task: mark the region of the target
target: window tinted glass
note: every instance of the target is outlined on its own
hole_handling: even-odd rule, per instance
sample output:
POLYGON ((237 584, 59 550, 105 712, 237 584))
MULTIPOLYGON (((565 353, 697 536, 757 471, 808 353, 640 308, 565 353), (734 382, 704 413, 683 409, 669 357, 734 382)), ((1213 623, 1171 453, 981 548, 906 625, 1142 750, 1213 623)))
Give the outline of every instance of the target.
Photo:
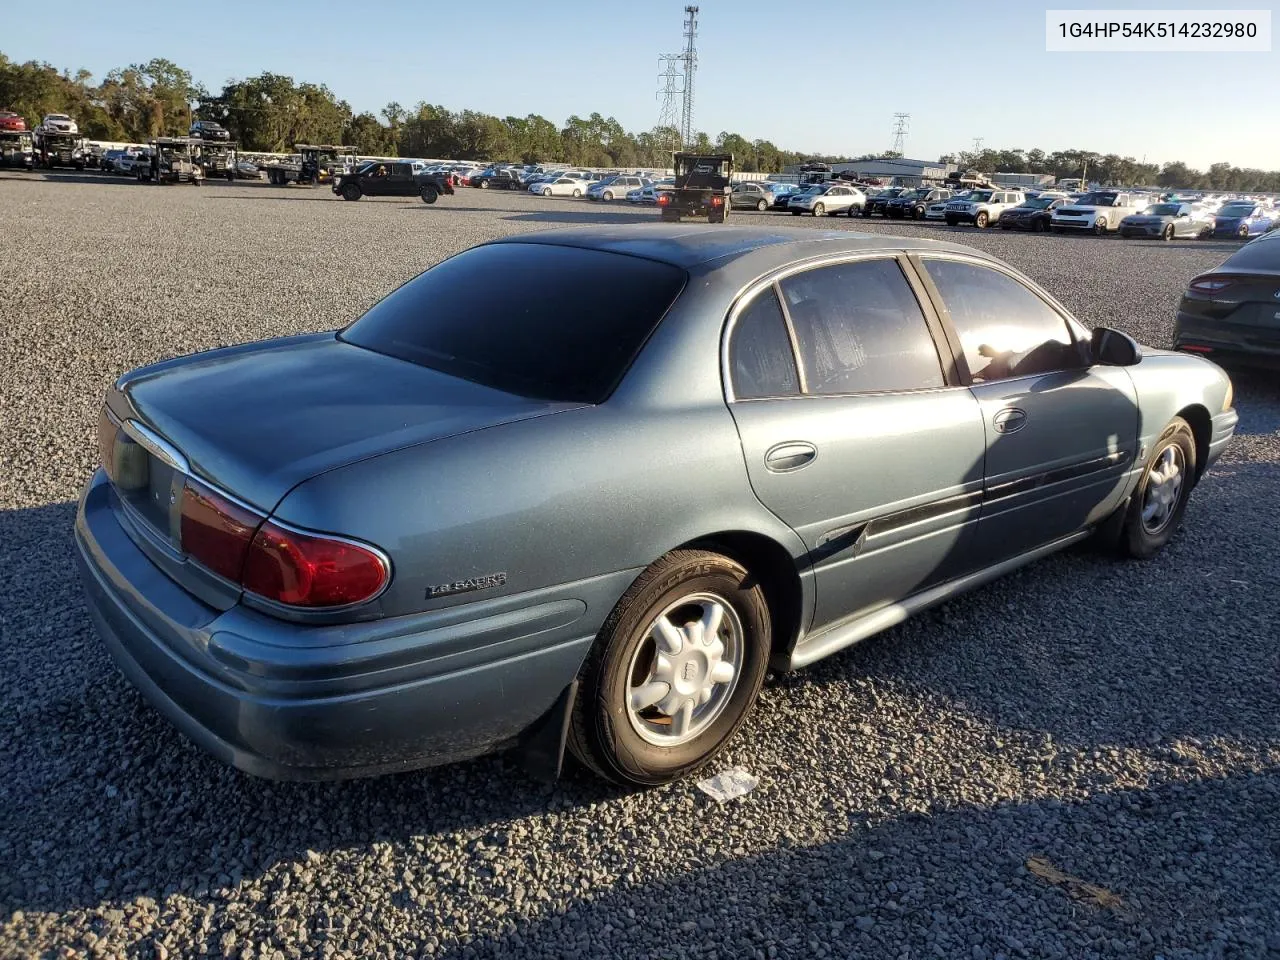
POLYGON ((973 264, 945 260, 925 259, 924 263, 948 310, 958 334, 974 381, 989 381, 1075 367, 1082 365, 1063 318, 1020 282, 994 270, 973 264))
POLYGON ((939 387, 944 383, 937 352, 920 307, 895 260, 874 260, 820 267, 785 279, 781 285, 798 341, 808 392, 818 394, 837 394, 939 387))
POLYGON ((799 393, 798 373, 784 318, 773 290, 768 290, 757 296, 738 316, 730 346, 730 359, 735 397, 745 399, 794 395, 799 393))
POLYGON ((537 243, 504 243, 475 247, 445 261, 398 288, 343 331, 341 337, 350 343, 518 395, 566 401, 599 402, 610 392, 683 287, 685 271, 670 265, 624 255, 537 243))

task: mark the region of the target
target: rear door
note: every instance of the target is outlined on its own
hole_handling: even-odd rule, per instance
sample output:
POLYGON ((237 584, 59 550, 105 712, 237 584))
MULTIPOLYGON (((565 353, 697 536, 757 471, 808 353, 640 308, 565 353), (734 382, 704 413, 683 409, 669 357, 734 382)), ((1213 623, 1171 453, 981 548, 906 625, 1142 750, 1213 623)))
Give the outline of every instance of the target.
POLYGON ((407 163, 396 163, 391 165, 386 192, 391 195, 398 196, 416 196, 418 193, 412 165, 407 163))
POLYGON ((737 423, 753 489, 764 504, 803 537, 815 575, 816 607, 812 630, 892 602, 965 571, 970 553, 964 546, 978 518, 985 441, 979 404, 972 394, 956 382, 950 349, 939 352, 941 329, 913 275, 890 255, 821 264, 761 285, 741 302, 730 325, 726 376, 731 409, 737 423))
POLYGON ((981 409, 986 438, 980 560, 983 567, 1062 538, 1098 522, 1118 505, 1140 433, 1136 392, 1126 369, 1090 364, 1084 331, 1014 274, 987 262, 948 255, 921 257, 922 270, 939 301, 960 366, 981 409))

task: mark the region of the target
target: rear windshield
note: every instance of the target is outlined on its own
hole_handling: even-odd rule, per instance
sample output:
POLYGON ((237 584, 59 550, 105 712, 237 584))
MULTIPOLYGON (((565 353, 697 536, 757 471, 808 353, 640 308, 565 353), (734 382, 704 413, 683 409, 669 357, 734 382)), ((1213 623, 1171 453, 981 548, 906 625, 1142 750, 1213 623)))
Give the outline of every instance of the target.
POLYGON ((499 243, 472 248, 443 262, 398 288, 340 333, 341 340, 513 394, 557 401, 599 403, 608 396, 685 284, 685 271, 668 264, 621 254, 536 243, 499 243))
POLYGON ((1219 269, 1225 272, 1234 270, 1245 271, 1255 270, 1268 273, 1280 273, 1280 233, 1274 233, 1246 244, 1228 258, 1219 269))

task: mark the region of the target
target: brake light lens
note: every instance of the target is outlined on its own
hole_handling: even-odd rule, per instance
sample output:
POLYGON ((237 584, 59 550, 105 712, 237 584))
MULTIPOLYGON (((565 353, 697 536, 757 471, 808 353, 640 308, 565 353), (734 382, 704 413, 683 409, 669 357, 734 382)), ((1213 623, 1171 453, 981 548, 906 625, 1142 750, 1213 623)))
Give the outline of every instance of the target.
POLYGON ((1203 293, 1216 293, 1232 285, 1234 281, 1227 279, 1206 277, 1204 278, 1197 278, 1190 282, 1190 289, 1203 293))
POLYGON ((711 199, 712 206, 719 206, 723 205, 723 197, 717 196, 713 196, 711 199))
POLYGON ((371 548, 351 541, 301 532, 268 520, 257 530, 246 557, 241 582, 246 590, 268 599, 291 606, 318 608, 350 605, 371 599, 383 590, 390 578, 390 566, 383 556, 371 548))
POLYGON ((660 193, 657 197, 657 203, 660 205, 666 205, 670 203, 670 197, 664 193, 660 193))
POLYGON ((234 582, 239 582, 248 550, 258 528, 265 518, 227 499, 195 480, 188 478, 183 489, 181 508, 180 542, 183 553, 219 575, 234 582))

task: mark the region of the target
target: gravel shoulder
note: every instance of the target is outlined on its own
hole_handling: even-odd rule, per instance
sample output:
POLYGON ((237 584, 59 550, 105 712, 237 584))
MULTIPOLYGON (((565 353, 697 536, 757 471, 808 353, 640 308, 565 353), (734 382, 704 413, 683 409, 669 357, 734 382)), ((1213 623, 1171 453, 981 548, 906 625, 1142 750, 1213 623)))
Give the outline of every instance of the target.
MULTIPOLYGON (((342 203, 326 190, 224 184, 164 188, 121 181, 0 175, 0 289, 0 717, 0 958, 73 956, 384 957, 637 957, 1280 958, 1280 579, 1275 560, 1280 550, 1280 377, 1237 374, 1241 435, 1193 495, 1182 534, 1153 562, 1119 563, 1080 549, 1048 559, 797 674, 770 679, 755 715, 719 766, 744 765, 763 781, 746 799, 718 806, 689 783, 627 795, 575 771, 553 786, 530 781, 504 756, 424 772, 342 784, 270 784, 222 767, 169 728, 116 673, 87 620, 75 574, 71 534, 76 494, 94 466, 96 411, 112 378, 142 363, 227 343, 336 327, 433 262, 486 238, 568 224, 655 220, 654 211, 464 189, 432 206, 392 199, 342 203)), ((1047 287, 1086 322, 1112 324, 1157 347, 1169 345, 1177 296, 1191 275, 1222 260, 1233 244, 1035 236, 928 225, 735 214, 735 223, 896 233, 959 240, 1004 258, 1047 287)))

